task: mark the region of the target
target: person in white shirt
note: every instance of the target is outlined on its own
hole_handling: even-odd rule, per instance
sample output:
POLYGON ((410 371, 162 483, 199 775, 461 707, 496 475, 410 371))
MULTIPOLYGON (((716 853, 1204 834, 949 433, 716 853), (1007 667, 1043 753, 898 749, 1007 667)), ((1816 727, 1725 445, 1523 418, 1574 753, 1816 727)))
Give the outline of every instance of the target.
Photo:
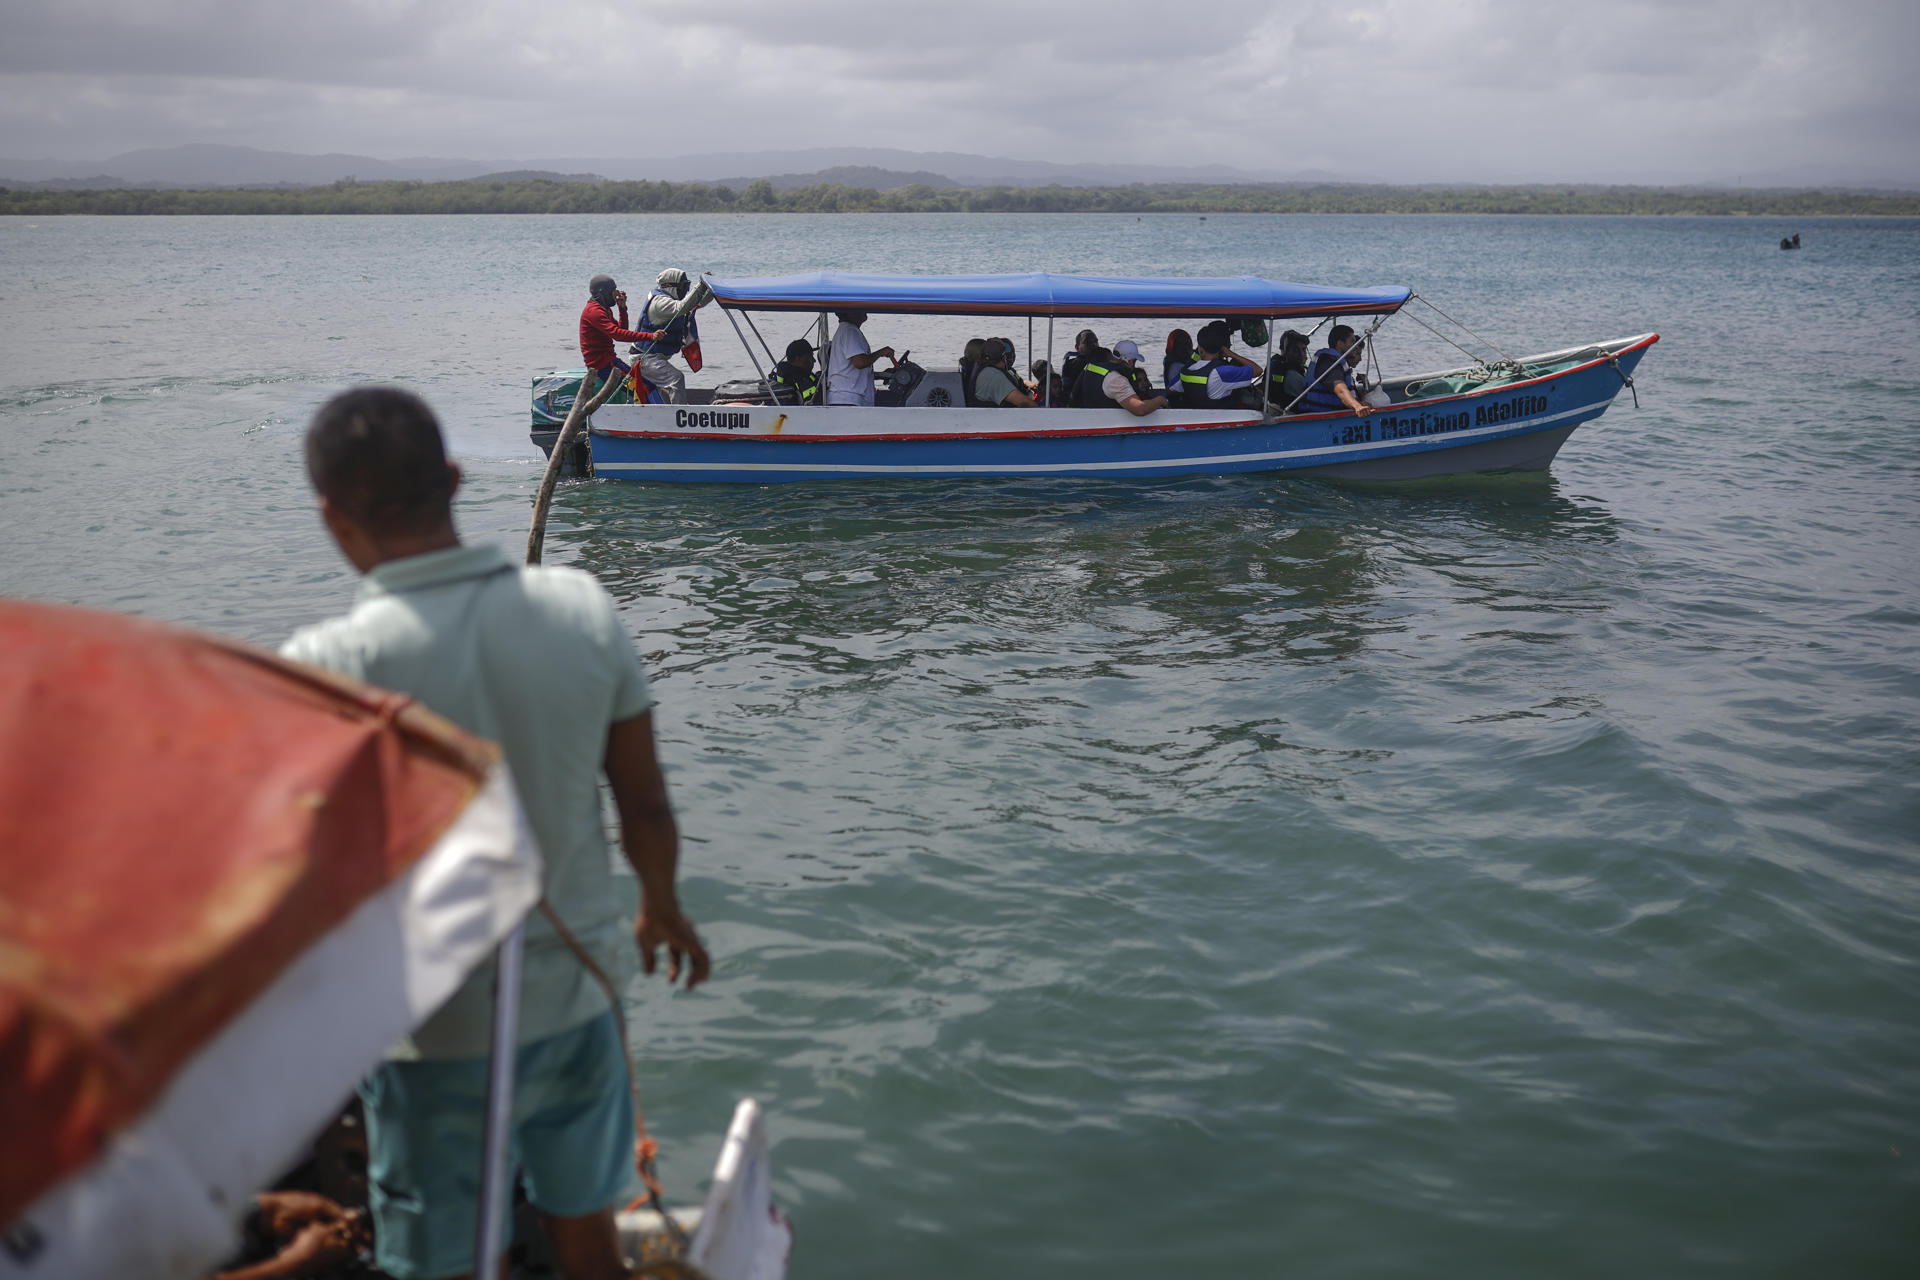
POLYGON ((898 360, 891 346, 872 352, 860 327, 867 319, 867 313, 854 311, 836 312, 839 323, 832 337, 829 352, 826 404, 872 406, 875 402, 874 383, 871 368, 875 360, 884 357, 897 366, 898 360))

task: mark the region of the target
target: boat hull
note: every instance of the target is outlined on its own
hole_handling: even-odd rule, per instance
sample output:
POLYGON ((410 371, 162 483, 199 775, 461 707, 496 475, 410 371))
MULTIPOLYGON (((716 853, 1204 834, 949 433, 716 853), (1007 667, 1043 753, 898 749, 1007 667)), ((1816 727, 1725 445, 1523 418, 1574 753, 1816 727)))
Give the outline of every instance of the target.
POLYGON ((1594 346, 1595 357, 1549 375, 1438 397, 1398 401, 1363 418, 1340 413, 1260 420, 1257 413, 1224 415, 1168 410, 1139 420, 1119 411, 941 409, 615 406, 599 410, 590 436, 593 474, 607 478, 643 481, 758 483, 891 477, 1100 476, 1154 478, 1288 470, 1363 481, 1409 479, 1465 473, 1545 468, 1574 429, 1606 411, 1657 334, 1594 346))

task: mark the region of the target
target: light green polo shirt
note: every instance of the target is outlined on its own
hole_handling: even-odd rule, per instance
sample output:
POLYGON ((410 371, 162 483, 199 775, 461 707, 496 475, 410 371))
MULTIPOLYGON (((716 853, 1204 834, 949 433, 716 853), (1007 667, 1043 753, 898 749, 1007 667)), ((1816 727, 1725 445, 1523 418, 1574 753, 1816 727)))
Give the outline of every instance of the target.
MULTIPOLYGON (((455 724, 501 745, 545 861, 545 895, 571 930, 621 988, 631 975, 634 955, 630 924, 637 900, 637 881, 612 874, 598 791, 609 726, 647 711, 653 702, 646 677, 608 594, 592 576, 574 569, 521 567, 498 545, 455 547, 382 564, 366 575, 350 613, 300 630, 282 648, 283 655, 412 696, 455 724)), ((570 1029, 607 1011, 607 998, 540 915, 528 916, 520 1038, 523 1044, 570 1029)), ((448 1003, 389 1056, 448 1058, 486 1055, 491 1026, 491 965, 470 977, 448 1003)))

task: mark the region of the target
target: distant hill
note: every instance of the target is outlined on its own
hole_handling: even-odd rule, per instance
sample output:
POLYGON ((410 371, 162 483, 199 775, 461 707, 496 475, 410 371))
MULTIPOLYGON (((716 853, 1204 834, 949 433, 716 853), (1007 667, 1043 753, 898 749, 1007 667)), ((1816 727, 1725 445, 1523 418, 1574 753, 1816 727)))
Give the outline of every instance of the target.
POLYGON ((592 173, 581 173, 567 174, 550 170, 533 170, 522 169, 481 174, 470 180, 477 182, 494 182, 515 183, 535 181, 566 183, 594 183, 605 182, 604 178, 592 173))
MULTIPOLYGON (((342 153, 315 155, 211 144, 127 152, 104 160, 0 159, 0 184, 19 189, 206 189, 325 185, 348 178, 361 182, 470 180, 505 173, 551 174, 573 180, 610 179, 743 184, 765 177, 781 189, 822 183, 884 189, 919 183, 935 187, 992 186, 1096 185, 1177 181, 1218 183, 1262 180, 1264 176, 1223 166, 1067 165, 956 153, 925 153, 873 148, 817 148, 786 152, 731 153, 660 158, 555 157, 484 161, 420 157, 392 160, 342 153)), ((1310 181, 1331 175, 1293 175, 1310 181)))
MULTIPOLYGON (((530 175, 555 182, 634 181, 699 182, 741 188, 763 177, 781 191, 820 184, 886 192, 920 184, 937 190, 1066 187, 1298 185, 1378 185, 1381 176, 1321 171, 1257 172, 1220 165, 1178 166, 1129 163, 1059 163, 962 153, 850 147, 680 155, 672 157, 544 157, 480 160, 416 157, 389 160, 347 153, 316 155, 209 144, 192 145, 126 152, 104 160, 67 158, 0 159, 0 187, 49 190, 234 189, 325 186, 349 178, 359 182, 519 181, 530 175)), ((1661 187, 1736 192, 1808 188, 1870 192, 1912 190, 1920 179, 1844 173, 1836 169, 1801 178, 1782 170, 1729 184, 1717 176, 1662 176, 1661 187)), ((1604 188, 1589 184, 1564 184, 1564 189, 1590 191, 1604 188)), ((1454 183, 1401 184, 1442 188, 1454 183)))
MULTIPOLYGON (((941 189, 957 189, 961 184, 944 175, 927 171, 903 172, 868 166, 837 166, 809 173, 788 173, 769 175, 765 177, 775 190, 784 191, 819 185, 828 185, 884 191, 917 185, 941 189)), ((719 179, 714 185, 740 190, 761 179, 757 176, 719 179)))

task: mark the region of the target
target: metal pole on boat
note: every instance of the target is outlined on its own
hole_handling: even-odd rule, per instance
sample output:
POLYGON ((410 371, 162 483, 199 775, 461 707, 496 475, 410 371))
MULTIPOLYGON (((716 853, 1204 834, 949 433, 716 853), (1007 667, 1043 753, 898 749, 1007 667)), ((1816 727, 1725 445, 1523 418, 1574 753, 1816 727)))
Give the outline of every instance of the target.
POLYGON ((1274 317, 1267 317, 1265 321, 1268 335, 1265 360, 1263 365, 1262 382, 1263 389, 1262 402, 1262 420, 1266 420, 1270 415, 1270 397, 1272 377, 1273 332, 1275 325, 1274 317))
MULTIPOLYGON (((732 308, 723 306, 722 310, 729 320, 751 361, 757 375, 771 394, 772 386, 769 374, 761 370, 758 357, 754 353, 750 344, 741 330, 732 308)), ((771 360, 771 351, 768 356, 771 360)))
POLYGON ((1045 406, 1051 408, 1050 391, 1053 379, 1052 375, 1055 368, 1053 343, 1054 339, 1054 317, 1049 313, 1047 331, 1047 356, 1049 375, 1047 379, 1046 397, 1045 406))
MULTIPOLYGON (((1030 370, 1035 357, 1031 356, 1034 348, 1034 330, 1033 317, 1030 315, 1026 317, 1028 322, 1027 335, 1028 361, 1030 370)), ((1051 369, 1049 365, 1049 375, 1046 380, 1050 383, 1051 379, 1050 375, 1051 369)))
POLYGON ((827 313, 823 310, 819 315, 818 327, 820 336, 818 350, 827 353, 827 358, 821 362, 820 403, 824 404, 829 403, 828 396, 831 390, 831 362, 830 342, 827 329, 827 313))
POLYGON ((503 1249, 502 1229, 510 1214, 508 1158, 514 1096, 514 1080, 518 1033, 518 1012, 524 949, 524 923, 517 925, 499 947, 496 957, 493 1015, 483 1139, 480 1201, 474 1251, 476 1276, 491 1277, 495 1274, 493 1263, 503 1249))

